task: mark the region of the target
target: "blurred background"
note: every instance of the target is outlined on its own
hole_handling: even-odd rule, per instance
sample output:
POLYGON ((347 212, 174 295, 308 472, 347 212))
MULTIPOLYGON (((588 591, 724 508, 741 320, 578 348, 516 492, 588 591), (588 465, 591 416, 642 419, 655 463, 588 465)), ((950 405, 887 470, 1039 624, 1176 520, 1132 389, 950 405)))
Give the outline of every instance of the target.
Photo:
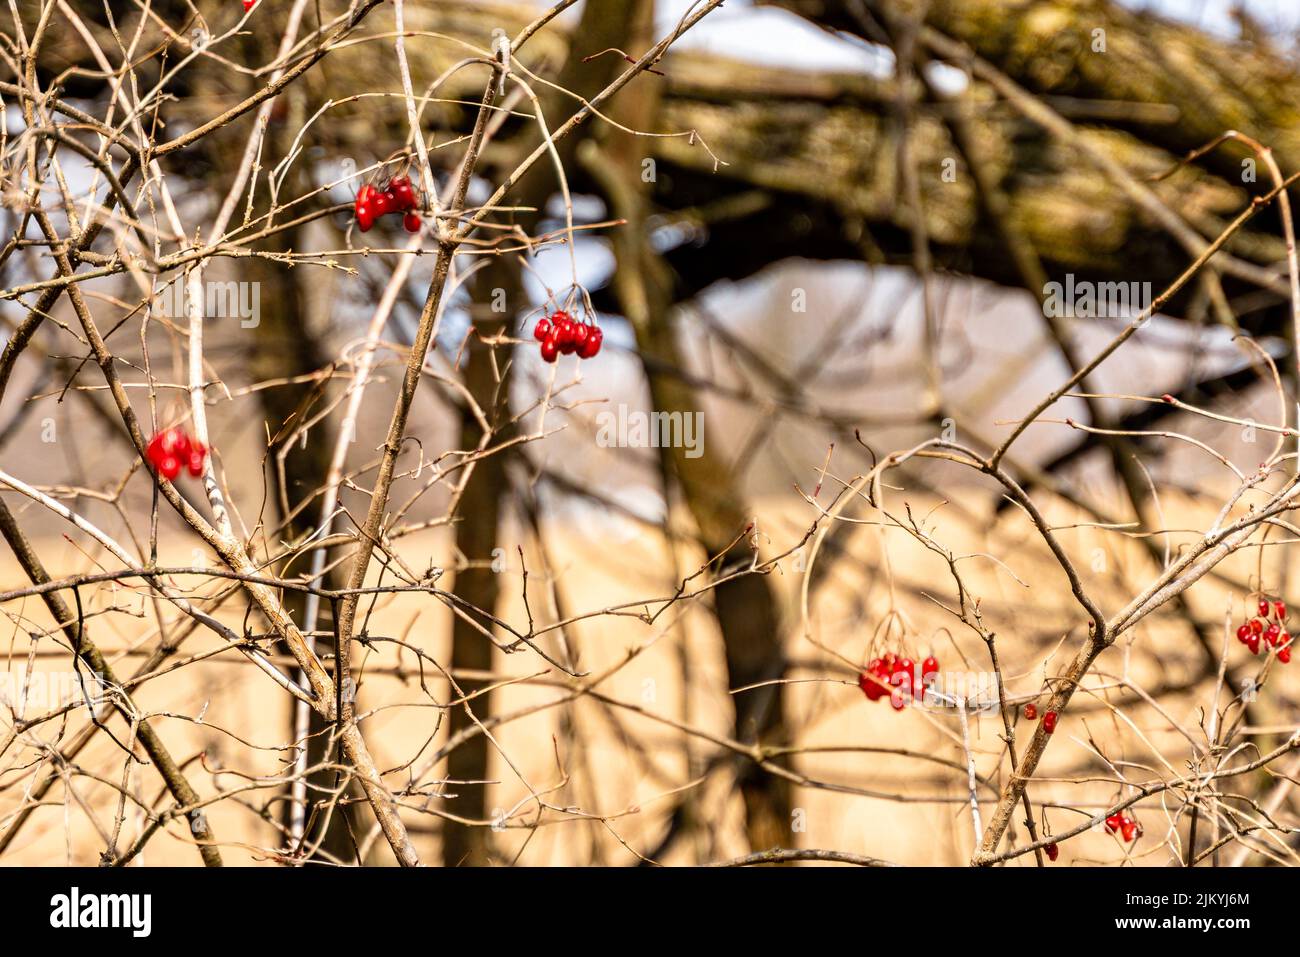
MULTIPOLYGON (((572 677, 520 644, 508 655, 433 596, 383 595, 364 607, 366 642, 353 651, 363 729, 426 862, 451 865, 708 863, 774 847, 826 848, 907 865, 963 865, 974 852, 969 769, 986 819, 1008 772, 1001 717, 867 702, 856 683, 862 665, 885 652, 938 658, 945 671, 988 673, 986 645, 949 615, 955 588, 943 558, 860 502, 832 526, 810 566, 809 531, 846 485, 885 455, 942 434, 984 453, 1134 316, 1054 317, 1043 306, 1049 283, 1136 283, 1158 295, 1272 182, 1266 165, 1240 141, 1179 161, 1232 128, 1269 147, 1284 176, 1300 170, 1299 9, 1287 2, 732 0, 681 37, 667 57, 559 146, 577 233, 521 256, 466 250, 417 397, 392 501, 392 547, 410 569, 435 568, 463 604, 520 627, 555 624, 538 643, 584 677, 572 677), (537 317, 580 298, 583 289, 607 338, 598 359, 544 364, 530 335, 537 317), (698 445, 610 447, 601 416, 698 412, 698 445)), ((359 235, 349 207, 358 188, 403 166, 413 147, 386 3, 354 35, 275 99, 260 164, 279 179, 248 202, 336 210, 249 246, 267 255, 211 259, 207 279, 258 284, 257 322, 210 315, 205 336, 214 455, 245 538, 284 575, 305 573, 311 556, 283 560, 282 547, 313 536, 361 344, 409 238, 389 225, 359 235)), ((1005 462, 1038 503, 1107 612, 1120 608, 1211 522, 1239 482, 1223 460, 1251 472, 1275 441, 1242 422, 1295 423, 1294 356, 1283 225, 1275 203, 1263 209, 1111 359, 1024 433, 1005 462), (1225 418, 1191 415, 1157 399, 1164 393, 1225 418)), ((390 863, 368 809, 315 735, 300 737, 290 700, 239 657, 128 582, 84 591, 99 644, 122 675, 153 665, 135 694, 204 798, 227 863, 390 863), (287 838, 295 742, 311 756, 309 851, 287 838)), ((1103 654, 1090 692, 1075 702, 1031 792, 1039 834, 1072 828, 1143 781, 1211 763, 1227 746, 1261 752, 1282 742, 1298 715, 1294 677, 1221 650, 1255 591, 1290 596, 1284 549, 1245 550, 1103 654), (1225 685, 1260 687, 1227 744, 1204 730, 1225 685)), ((886 478, 892 513, 908 508, 953 553, 999 647, 1009 694, 1029 702, 1073 654, 1087 623, 1040 537, 986 476, 944 462, 909 462, 886 478)), ((0 401, 0 463, 146 554, 153 495, 64 299, 14 366, 0 401)), ((0 753, 0 864, 93 863, 146 827, 138 806, 119 813, 122 749, 100 734, 65 754, 88 723, 83 709, 35 726, 11 679, 0 753)), ((196 126, 264 85, 291 2, 261 0, 248 17, 229 1, 122 10, 123 35, 141 26, 141 85, 165 82, 156 109, 164 140, 196 126), (197 32, 221 39, 180 68, 197 32)), ((569 9, 519 53, 552 130, 690 12, 685 0, 588 0, 569 9)), ((1060 865, 1239 863, 1294 860, 1294 836, 1210 849, 1240 821, 1218 808, 1197 828, 1193 805, 1164 794, 1139 805, 1145 836, 1130 845, 1097 828, 1063 844, 1060 865)), ((83 282, 141 410, 164 425, 186 416, 184 331, 156 308, 141 320, 137 277, 83 282)), ((398 289, 348 454, 339 527, 359 522, 433 265, 424 254, 398 289)), ((462 0, 405 7, 406 44, 416 95, 499 27, 512 36, 543 8, 462 0)), ((201 232, 216 214, 252 128, 251 114, 162 163, 183 221, 201 232)), ((70 19, 50 26, 40 56, 41 80, 96 117, 110 109, 104 78, 70 19)), ((483 70, 455 73, 421 109, 438 183, 453 175, 483 81, 483 70)), ((3 603, 8 674, 69 667, 45 608, 29 595, 3 603)), ((50 512, 1 492, 54 576, 99 569, 105 552, 50 512)), ((528 98, 515 96, 484 150, 468 202, 478 202, 541 141, 528 98)), ((511 226, 553 237, 568 214, 553 166, 542 162, 507 195, 511 226)), ((159 564, 214 565, 205 544, 165 509, 157 515, 159 564)), ((235 630, 266 631, 226 581, 181 578, 235 630)), ((186 835, 164 828, 131 863, 200 863, 186 835)), ((49 258, 32 245, 3 262, 5 289, 46 276, 49 258)), ((104 10, 76 0, 84 26, 120 59, 104 10)), ((136 769, 126 785, 144 808, 165 805, 158 780, 136 769)), ((9 336, 32 307, 33 296, 0 302, 0 336, 9 336)), ((1231 785, 1263 802, 1279 779, 1263 771, 1231 785)), ((69 191, 104 189, 71 153, 69 191)), ((21 188, 21 156, 8 149, 5 194, 21 188)), ((334 550, 320 580, 339 588, 347 567, 334 550)), ((27 584, 5 551, 0 592, 27 584)), ((6 103, 7 136, 17 143, 24 117, 6 103)), ((1298 807, 1288 791, 1273 812, 1294 824, 1298 807)), ((20 227, 20 204, 3 211, 5 236, 20 227)), ((297 622, 309 615, 299 593, 284 593, 297 622)), ((1008 840, 1028 838, 1018 814, 1008 840)))

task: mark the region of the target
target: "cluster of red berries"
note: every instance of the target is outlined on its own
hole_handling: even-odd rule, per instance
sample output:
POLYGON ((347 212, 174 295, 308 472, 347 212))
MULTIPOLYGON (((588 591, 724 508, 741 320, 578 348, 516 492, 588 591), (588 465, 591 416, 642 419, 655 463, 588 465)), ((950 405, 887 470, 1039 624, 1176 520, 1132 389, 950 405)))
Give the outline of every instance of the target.
POLYGON ((1131 843, 1142 836, 1143 829, 1140 823, 1126 813, 1117 813, 1106 818, 1105 827, 1112 834, 1120 832, 1124 841, 1131 843))
POLYGON ((160 431, 151 438, 146 449, 147 457, 159 474, 170 481, 178 477, 184 466, 194 478, 203 474, 208 453, 207 447, 196 439, 191 438, 185 431, 176 427, 170 427, 160 431))
POLYGON ((872 659, 859 677, 859 686, 870 702, 888 696, 892 707, 899 712, 904 709, 912 698, 923 699, 925 689, 931 682, 931 677, 939 672, 939 663, 934 656, 927 657, 920 666, 920 676, 916 672, 916 666, 912 659, 888 653, 882 658, 872 659))
POLYGON ((590 359, 599 353, 603 340, 603 331, 594 324, 573 319, 565 310, 556 310, 550 317, 544 316, 537 321, 533 332, 534 338, 541 343, 541 357, 548 363, 554 363, 560 354, 576 354, 582 359, 590 359))
POLYGON ((402 175, 392 178, 383 190, 368 184, 362 186, 357 194, 354 207, 355 216, 359 229, 367 233, 377 219, 389 213, 403 213, 403 226, 408 232, 415 233, 421 229, 421 218, 415 211, 420 205, 419 197, 408 176, 402 175))
POLYGON ((1278 648, 1277 657, 1280 663, 1285 664, 1290 663, 1292 636, 1282 627, 1287 615, 1286 604, 1281 600, 1270 602, 1261 596, 1258 603, 1258 617, 1251 618, 1237 629, 1237 638, 1250 649, 1252 654, 1258 654, 1261 647, 1261 640, 1269 646, 1278 648), (1275 620, 1265 625, 1271 613, 1275 620))

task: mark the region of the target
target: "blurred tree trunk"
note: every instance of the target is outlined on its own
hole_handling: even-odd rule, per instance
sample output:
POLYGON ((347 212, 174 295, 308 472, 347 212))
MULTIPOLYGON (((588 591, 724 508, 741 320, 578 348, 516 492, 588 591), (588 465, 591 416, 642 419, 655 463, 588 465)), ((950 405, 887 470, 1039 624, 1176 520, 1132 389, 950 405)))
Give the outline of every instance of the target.
MULTIPOLYGON (((513 322, 528 308, 517 265, 510 261, 495 261, 475 278, 474 332, 466 346, 465 383, 495 429, 494 445, 508 437, 509 361, 480 344, 503 330, 512 331, 513 322), (505 313, 492 312, 491 303, 496 289, 504 290, 505 313)), ((465 488, 460 507, 461 521, 455 525, 456 548, 470 565, 456 574, 455 593, 475 608, 494 612, 499 595, 499 581, 489 565, 497 545, 503 495, 507 494, 504 455, 493 455, 478 463, 465 488)), ((589 98, 609 83, 626 65, 611 54, 583 63, 583 56, 622 44, 627 38, 633 0, 589 1, 573 34, 574 44, 556 81, 559 88, 589 98)), ((470 737, 448 755, 449 792, 458 795, 445 803, 448 812, 473 820, 487 819, 486 786, 475 782, 487 780, 489 764, 488 739, 482 734, 470 737)), ((552 163, 535 164, 503 203, 536 210, 516 213, 515 224, 531 235, 541 220, 548 200, 558 187, 552 163)), ((463 826, 445 819, 442 827, 444 865, 484 865, 490 860, 490 830, 482 826, 463 826)), ((457 616, 453 629, 452 668, 490 670, 493 647, 480 631, 457 616)), ((542 140, 531 122, 521 134, 491 151, 498 172, 507 172, 542 140)), ((578 105, 571 96, 554 91, 538 90, 548 124, 552 129, 578 105)), ((468 408, 462 411, 461 450, 476 449, 482 437, 480 424, 468 408)), ((567 168, 578 145, 590 134, 590 122, 556 145, 567 168)), ((465 707, 451 708, 449 734, 453 736, 473 723, 465 707)), ((490 696, 482 696, 469 705, 480 720, 490 714, 490 696)), ((483 687, 481 682, 459 682, 466 695, 483 687)))
MULTIPOLYGON (((257 391, 270 441, 265 471, 279 520, 286 523, 277 534, 278 540, 297 541, 312 533, 319 517, 317 504, 301 505, 325 486, 336 432, 327 419, 314 424, 305 444, 295 432, 302 420, 311 416, 319 396, 315 381, 291 381, 320 371, 329 364, 321 331, 309 322, 307 299, 299 281, 311 281, 312 273, 305 269, 286 269, 279 263, 258 256, 241 261, 241 277, 260 284, 260 319, 253 328, 247 364, 253 382, 277 381, 283 383, 257 391), (284 450, 283 474, 277 466, 276 454, 284 450)), ((321 850, 345 862, 355 859, 355 805, 336 805, 326 824, 326 806, 310 807, 337 789, 341 772, 326 768, 308 778, 307 844, 321 839, 321 850), (326 826, 324 837, 311 831, 326 826)), ((267 129, 266 155, 282 155, 290 146, 290 132, 303 122, 303 92, 292 88, 284 94, 290 121, 272 122, 267 129)), ((329 725, 311 708, 306 760, 309 767, 344 760, 340 749, 325 753, 331 738, 329 725)), ((286 252, 304 248, 305 237, 301 229, 291 229, 268 238, 265 247, 268 251, 286 252)), ((305 592, 287 590, 281 595, 286 610, 300 626, 304 622, 305 592)), ((330 604, 322 602, 316 628, 331 630, 330 604)), ((297 189, 303 184, 293 167, 284 188, 297 189)), ((293 707, 289 710, 290 740, 297 738, 293 707)), ((292 811, 287 801, 282 818, 287 827, 292 811)), ((243 142, 235 137, 230 147, 242 150, 243 142)), ((304 571, 299 560, 289 573, 304 571)))
MULTIPOLYGON (((628 221, 611 236, 618 265, 611 282, 620 310, 633 326, 656 410, 691 417, 702 410, 694 388, 680 373, 684 366, 669 316, 674 302, 674 278, 651 244, 647 222, 655 173, 647 140, 616 131, 579 153, 590 175, 603 186, 613 214, 628 221)), ((665 469, 673 473, 698 530, 700 542, 714 560, 713 572, 732 571, 753 561, 748 534, 749 514, 729 464, 705 445, 699 457, 688 457, 684 448, 661 448, 665 469)), ((719 583, 712 593, 716 617, 723 640, 729 687, 735 688, 780 678, 786 668, 776 599, 765 575, 748 575, 719 583)), ((750 761, 737 763, 737 783, 743 799, 749 843, 755 850, 788 845, 791 820, 790 783, 768 774, 750 761)), ((745 743, 784 744, 784 704, 781 686, 774 684, 733 696, 735 737, 745 743)), ((661 82, 653 75, 639 77, 611 108, 615 120, 631 129, 658 132, 661 82)), ((652 42, 654 0, 639 0, 637 17, 624 48, 639 52, 652 42)))
MULTIPOLYGON (((317 372, 329 364, 306 318, 304 296, 297 279, 310 275, 302 270, 288 270, 274 262, 254 257, 248 261, 249 277, 261 283, 261 319, 254 332, 249 368, 254 381, 287 380, 317 372)), ((305 445, 291 434, 301 420, 314 413, 315 382, 302 382, 261 389, 258 393, 271 442, 266 471, 276 503, 287 502, 291 512, 325 485, 335 433, 327 419, 314 424, 305 445), (285 448, 283 477, 275 465, 275 453, 285 448)), ((341 772, 326 768, 308 776, 307 844, 321 837, 310 830, 327 827, 320 849, 344 861, 354 860, 357 805, 341 804, 334 807, 326 825, 326 807, 313 808, 311 803, 323 800, 337 788, 341 772)), ((332 738, 329 723, 311 708, 307 758, 308 767, 345 760, 337 747, 332 755, 325 750, 332 738)), ((312 532, 320 516, 315 503, 299 510, 280 531, 279 538, 288 541, 300 540, 312 532)), ((281 597, 286 610, 298 624, 304 623, 305 592, 286 590, 281 597)), ((290 230, 268 241, 267 247, 283 251, 302 248, 299 230, 290 230)), ((327 632, 332 628, 331 604, 321 602, 316 629, 327 632)), ((291 739, 296 738, 294 709, 290 708, 291 739)), ((301 559, 289 571, 292 575, 303 571, 301 559)), ((282 504, 276 510, 281 521, 288 519, 282 504)), ((291 811, 286 803, 284 821, 287 826, 291 811)), ((322 585, 331 588, 328 574, 322 585)))
MULTIPOLYGON (((465 346, 465 385, 493 429, 491 444, 499 444, 509 433, 508 381, 500 375, 509 357, 493 358, 493 347, 483 344, 509 329, 525 302, 515 263, 497 258, 476 277, 472 313, 474 328, 465 346), (504 293, 505 312, 494 312, 492 306, 498 289, 504 293)), ((507 487, 504 454, 494 454, 476 463, 459 504, 462 520, 456 524, 456 548, 466 565, 456 571, 453 591, 472 607, 490 612, 496 609, 500 583, 492 563, 499 527, 503 492, 507 487)), ((447 755, 447 792, 456 796, 445 801, 445 810, 460 817, 480 821, 487 817, 486 794, 489 764, 488 736, 481 734, 471 736, 447 755)), ((443 864, 484 866, 491 861, 490 828, 442 820, 443 864)), ((453 623, 452 670, 491 671, 494 647, 486 635, 458 615, 453 623)), ((482 721, 491 714, 491 696, 486 694, 449 710, 448 734, 451 739, 474 725, 470 710, 482 721)), ((461 411, 460 450, 471 451, 480 445, 483 430, 468 404, 461 411)), ((466 697, 482 690, 490 682, 460 679, 459 689, 466 697)))

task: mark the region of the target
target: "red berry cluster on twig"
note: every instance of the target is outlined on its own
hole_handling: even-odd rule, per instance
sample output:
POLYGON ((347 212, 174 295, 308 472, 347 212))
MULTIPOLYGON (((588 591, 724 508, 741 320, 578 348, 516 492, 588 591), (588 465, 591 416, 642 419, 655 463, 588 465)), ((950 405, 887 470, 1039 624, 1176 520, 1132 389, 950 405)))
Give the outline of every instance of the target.
POLYGON ((187 469, 192 477, 198 477, 203 474, 208 453, 207 447, 196 439, 191 438, 185 431, 177 427, 169 427, 158 432, 150 440, 146 449, 147 458, 160 475, 170 481, 176 480, 183 468, 187 469))
POLYGON ((1135 819, 1126 813, 1122 812, 1108 816, 1105 822, 1106 829, 1113 834, 1119 831, 1124 841, 1131 843, 1142 836, 1143 831, 1142 825, 1135 819))
POLYGON ((548 363, 555 362, 560 354, 576 354, 582 359, 590 359, 599 353, 603 340, 603 331, 593 323, 576 320, 563 310, 557 310, 551 315, 540 318, 536 324, 533 333, 535 339, 541 343, 541 357, 548 363))
POLYGON ((420 207, 420 198, 407 175, 401 175, 392 178, 383 190, 369 184, 363 185, 357 194, 354 207, 355 216, 359 229, 367 233, 377 219, 389 213, 403 214, 403 226, 409 233, 419 232, 422 218, 414 211, 420 207))
POLYGON ((912 659, 889 653, 882 658, 872 659, 859 677, 858 685, 870 702, 888 696, 894 709, 900 711, 914 698, 923 700, 925 688, 932 683, 932 677, 939 672, 939 663, 934 656, 927 657, 921 664, 919 677, 916 666, 912 659))
POLYGON ((1248 647, 1252 654, 1258 654, 1263 646, 1277 648, 1277 658, 1281 664, 1288 664, 1291 659, 1291 648, 1292 638, 1284 627, 1288 611, 1285 604, 1282 600, 1270 601, 1261 595, 1258 600, 1258 616, 1249 619, 1239 626, 1236 633, 1239 641, 1248 647), (1269 623, 1270 615, 1274 620, 1269 623))

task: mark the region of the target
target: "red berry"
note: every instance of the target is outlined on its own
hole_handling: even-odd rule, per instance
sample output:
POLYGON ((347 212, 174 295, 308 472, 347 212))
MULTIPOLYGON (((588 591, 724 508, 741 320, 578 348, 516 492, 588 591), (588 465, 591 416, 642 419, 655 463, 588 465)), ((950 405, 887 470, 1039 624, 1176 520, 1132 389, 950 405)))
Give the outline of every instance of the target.
POLYGON ((1059 854, 1059 848, 1057 842, 1051 842, 1046 845, 1044 849, 1050 861, 1054 862, 1057 861, 1059 854))
POLYGON ((1121 831, 1123 839, 1127 842, 1132 842, 1137 835, 1137 827, 1136 822, 1130 817, 1125 815, 1121 817, 1121 831))
POLYGON ((358 201, 355 207, 355 214, 358 227, 361 232, 367 232, 372 228, 375 217, 375 212, 372 206, 369 202, 358 201))
POLYGON ((891 695, 891 704, 895 710, 901 711, 911 700, 916 692, 912 662, 908 659, 896 659, 888 676, 887 681, 894 689, 891 695))
POLYGON ((1024 717, 1028 720, 1035 720, 1038 712, 1035 704, 1031 702, 1025 705, 1024 710, 1024 717))
POLYGON ((565 310, 561 309, 556 309, 551 317, 552 321, 558 324, 559 322, 567 320, 571 318, 565 310))
POLYGON ((199 477, 203 474, 208 452, 207 448, 196 440, 192 444, 186 459, 187 469, 192 477, 199 477))
POLYGON ((565 318, 560 322, 557 333, 557 344, 561 353, 566 355, 574 353, 577 349, 576 334, 576 324, 570 319, 565 318))
POLYGON ((1243 643, 1246 643, 1252 633, 1251 629, 1248 624, 1242 624, 1237 630, 1237 639, 1243 643))
POLYGON ((580 353, 585 345, 590 331, 590 326, 584 322, 579 323, 575 323, 572 335, 575 347, 575 352, 580 353))
POLYGON ((592 358, 599 353, 603 340, 603 331, 598 327, 593 325, 590 328, 585 341, 579 349, 578 354, 580 358, 585 359, 592 358))
POLYGON ((940 669, 937 659, 932 655, 925 659, 922 665, 922 677, 927 678, 932 674, 937 674, 940 669))
POLYGON ((555 338, 551 337, 543 341, 541 345, 541 356, 543 360, 549 363, 554 363, 557 359, 559 351, 555 338))
POLYGON ((906 687, 910 692, 915 676, 915 664, 910 658, 896 658, 891 668, 890 675, 891 683, 898 687, 906 687))
POLYGON ((1270 604, 1268 600, 1262 597, 1260 597, 1258 605, 1258 613, 1260 617, 1268 618, 1270 610, 1270 604))
POLYGON ((1247 641, 1247 645, 1252 654, 1258 654, 1260 646, 1260 635, 1252 632, 1247 641))
POLYGON ((865 671, 859 675, 859 686, 869 700, 875 701, 885 694, 886 690, 881 681, 882 672, 880 659, 872 659, 865 671))
POLYGON ((868 696, 870 700, 875 701, 890 694, 889 685, 889 676, 882 665, 877 663, 868 670, 872 679, 868 696))
POLYGON ((169 427, 155 434, 151 439, 146 448, 146 454, 148 461, 161 471, 163 460, 170 457, 175 458, 179 462, 189 455, 190 449, 190 441, 188 435, 180 429, 175 427, 169 427))
POLYGON ((177 478, 181 470, 182 465, 179 457, 173 454, 164 454, 157 463, 157 469, 162 476, 171 481, 177 478))
POLYGON ((1118 814, 1113 814, 1106 818, 1105 825, 1107 830, 1111 833, 1115 833, 1122 826, 1123 816, 1118 814))
POLYGON ((248 11, 256 4, 257 0, 242 0, 242 5, 246 13, 248 11))
POLYGON ((355 216, 361 231, 366 233, 372 226, 377 213, 374 205, 378 192, 372 185, 364 184, 358 191, 354 205, 355 216))
POLYGON ((1291 648, 1288 646, 1282 648, 1277 655, 1279 661, 1283 664, 1288 664, 1291 659, 1291 648))
POLYGON ((1276 646, 1281 632, 1280 626, 1276 623, 1270 623, 1263 636, 1266 641, 1271 645, 1276 646))
POLYGON ((888 691, 882 680, 883 673, 880 659, 872 659, 866 670, 859 676, 859 686, 870 701, 876 701, 888 691))
POLYGON ((403 218, 403 225, 405 230, 410 233, 418 233, 421 228, 421 219, 419 215, 413 212, 406 212, 403 218))
POLYGON ((371 201, 376 217, 380 217, 396 209, 396 200, 392 193, 388 191, 375 193, 371 201))
POLYGON ((1053 711, 1047 711, 1044 716, 1043 721, 1043 726, 1046 733, 1050 734, 1054 732, 1057 722, 1057 713, 1053 711))
POLYGON ((1264 627, 1262 622, 1257 617, 1248 622, 1251 630, 1256 636, 1262 634, 1264 627))
POLYGON ((552 336, 553 326, 547 318, 543 317, 539 319, 534 328, 533 335, 536 340, 541 342, 552 336))
POLYGON ((1276 617, 1280 620, 1286 619, 1287 611, 1285 603, 1279 599, 1278 601, 1274 602, 1274 609, 1276 617))
POLYGON ((405 210, 413 209, 418 206, 417 198, 409 177, 402 175, 392 179, 389 185, 389 190, 398 205, 398 209, 405 210))
POLYGON ((182 457, 187 456, 191 448, 191 441, 187 433, 178 428, 172 428, 165 431, 164 436, 163 449, 182 457))

